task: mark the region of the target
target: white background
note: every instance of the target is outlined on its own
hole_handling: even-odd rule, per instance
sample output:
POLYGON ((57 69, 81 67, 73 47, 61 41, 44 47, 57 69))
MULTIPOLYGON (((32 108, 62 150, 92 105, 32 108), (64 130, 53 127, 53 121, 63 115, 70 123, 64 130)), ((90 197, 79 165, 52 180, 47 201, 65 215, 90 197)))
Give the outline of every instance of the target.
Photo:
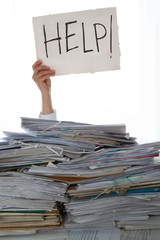
POLYGON ((88 1, 62 0, 57 1, 51 0, 0 0, 0 64, 1 68, 0 77, 0 129, 10 131, 18 131, 20 127, 20 116, 31 117, 38 117, 41 107, 41 98, 40 93, 32 79, 32 65, 36 59, 36 55, 32 22, 32 17, 45 15, 107 7, 117 7, 121 56, 121 70, 91 74, 70 75, 52 78, 52 91, 53 105, 57 110, 57 115, 59 120, 70 120, 98 124, 125 123, 130 134, 137 137, 139 142, 144 142, 152 140, 160 140, 160 72, 159 68, 160 44, 160 17, 158 16, 160 11, 160 5, 159 0, 92 0, 88 1))

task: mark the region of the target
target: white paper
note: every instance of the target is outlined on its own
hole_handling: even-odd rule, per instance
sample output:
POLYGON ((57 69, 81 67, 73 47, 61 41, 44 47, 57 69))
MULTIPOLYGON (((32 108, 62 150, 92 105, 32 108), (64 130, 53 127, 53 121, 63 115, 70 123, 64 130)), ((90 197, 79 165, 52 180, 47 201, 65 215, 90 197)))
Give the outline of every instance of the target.
POLYGON ((100 71, 112 70, 116 70, 120 69, 120 53, 118 35, 116 8, 105 8, 103 9, 89 10, 69 13, 50 15, 33 18, 33 23, 37 55, 37 59, 41 59, 45 64, 56 70, 56 75, 63 75, 73 73, 85 73, 89 72, 92 73, 100 71))

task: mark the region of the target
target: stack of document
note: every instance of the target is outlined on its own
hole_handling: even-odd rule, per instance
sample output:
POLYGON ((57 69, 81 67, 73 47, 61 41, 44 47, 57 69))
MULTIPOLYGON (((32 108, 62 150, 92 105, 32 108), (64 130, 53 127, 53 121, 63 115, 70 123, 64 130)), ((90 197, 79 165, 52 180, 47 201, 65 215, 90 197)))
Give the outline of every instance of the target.
POLYGON ((126 129, 125 125, 94 125, 81 123, 69 122, 64 121, 64 122, 55 121, 38 119, 22 118, 22 128, 26 130, 36 138, 31 140, 36 141, 41 141, 44 143, 51 143, 59 145, 66 149, 67 147, 72 148, 75 152, 79 151, 80 152, 90 152, 97 149, 104 147, 115 147, 127 145, 133 145, 136 143, 135 138, 130 137, 128 133, 126 133, 126 129))
POLYGON ((156 228, 160 227, 159 221, 160 217, 160 163, 159 158, 160 142, 156 142, 144 144, 137 144, 135 138, 129 136, 124 125, 98 125, 70 122, 63 122, 39 119, 22 118, 22 127, 27 133, 17 133, 5 132, 6 136, 0 144, 0 207, 1 211, 0 220, 0 229, 17 227, 27 229, 50 228, 60 226, 63 220, 63 226, 69 228, 84 228, 101 227, 110 229, 115 227, 128 229, 145 228, 149 227, 156 228))
POLYGON ((21 146, 21 144, 20 144, 16 143, 18 144, 11 143, 10 144, 8 140, 3 140, 5 139, 1 140, 0 138, 0 152, 1 150, 14 149, 22 147, 21 146))
MULTIPOLYGON (((71 159, 70 161, 56 164, 50 163, 45 167, 41 166, 33 166, 29 169, 29 173, 34 174, 40 174, 44 176, 51 176, 57 179, 65 181, 68 183, 76 183, 83 184, 82 186, 91 182, 91 183, 95 184, 95 180, 99 183, 104 181, 111 181, 119 178, 132 176, 136 174, 151 171, 155 172, 158 167, 154 162, 154 158, 159 156, 160 142, 155 143, 141 144, 130 147, 102 149, 89 154, 89 153, 79 158, 75 159, 71 159)), ((77 189, 79 185, 76 185, 76 189, 77 189)), ((106 182, 103 184, 106 185, 106 182)))
MULTIPOLYGON (((121 175, 112 175, 100 178, 96 178, 86 181, 80 182, 75 185, 69 185, 68 193, 72 200, 70 203, 65 204, 66 210, 68 213, 68 225, 79 224, 84 227, 98 225, 110 228, 113 222, 118 228, 133 229, 137 229, 160 228, 160 202, 159 204, 160 196, 160 165, 159 161, 156 162, 157 158, 159 155, 160 143, 151 143, 132 147, 132 150, 126 150, 123 158, 119 151, 119 153, 115 153, 115 158, 112 154, 105 158, 109 168, 119 166, 121 166, 124 171, 121 175)), ((96 165, 93 165, 94 160, 87 163, 89 167, 98 167, 98 160, 96 165)))
POLYGON ((0 212, 0 231, 5 230, 18 230, 23 229, 27 230, 36 229, 42 229, 57 228, 60 226, 61 222, 61 218, 59 210, 54 210, 51 212, 47 212, 43 211, 39 212, 33 211, 35 212, 26 211, 28 212, 0 212))
POLYGON ((131 137, 126 133, 126 129, 125 125, 92 125, 80 123, 70 122, 63 122, 47 120, 26 118, 22 118, 22 127, 27 131, 26 133, 4 132, 6 136, 4 140, 0 146, 0 170, 8 169, 12 169, 19 168, 32 165, 43 164, 50 162, 66 162, 72 159, 76 159, 89 154, 93 154, 97 152, 102 149, 107 149, 111 147, 115 147, 134 146, 136 143, 135 138, 131 137))
POLYGON ((12 143, 8 143, 1 145, 0 144, 1 149, 0 150, 0 171, 6 170, 10 169, 23 168, 26 166, 30 166, 34 164, 45 164, 51 161, 52 162, 58 161, 61 162, 65 161, 69 161, 69 158, 63 156, 62 149, 54 145, 42 144, 41 143, 37 144, 33 143, 15 142, 16 143, 10 142, 12 143))
MULTIPOLYGON (((101 149, 93 154, 92 153, 77 159, 74 159, 68 162, 59 163, 56 165, 50 162, 46 167, 34 166, 29 169, 28 174, 48 176, 68 184, 69 186, 67 192, 70 199, 70 202, 64 204, 67 214, 67 218, 65 226, 74 227, 93 227, 99 225, 99 227, 111 228, 114 226, 113 223, 120 228, 133 229, 139 226, 139 228, 147 228, 152 221, 155 223, 154 228, 158 228, 160 226, 159 222, 160 212, 157 211, 157 207, 160 207, 159 201, 160 199, 160 164, 157 160, 159 156, 160 142, 154 142, 156 143, 141 144, 133 146, 120 148, 101 149), (139 221, 137 226, 137 221, 139 221)), ((153 227, 151 223, 151 228, 153 227)))
POLYGON ((96 227, 108 229, 113 229, 114 226, 125 229, 129 230, 134 229, 153 229, 160 228, 160 193, 156 191, 152 193, 143 193, 143 190, 140 194, 136 193, 130 193, 123 196, 115 196, 96 199, 88 199, 73 201, 65 205, 66 210, 68 214, 68 218, 65 224, 66 227, 73 228, 80 228, 96 227))
POLYGON ((62 221, 62 217, 59 208, 60 203, 68 201, 66 197, 67 184, 58 182, 52 179, 36 176, 27 175, 23 173, 11 171, 12 172, 1 172, 0 175, 0 230, 10 228, 37 228, 47 228, 60 226, 62 221))

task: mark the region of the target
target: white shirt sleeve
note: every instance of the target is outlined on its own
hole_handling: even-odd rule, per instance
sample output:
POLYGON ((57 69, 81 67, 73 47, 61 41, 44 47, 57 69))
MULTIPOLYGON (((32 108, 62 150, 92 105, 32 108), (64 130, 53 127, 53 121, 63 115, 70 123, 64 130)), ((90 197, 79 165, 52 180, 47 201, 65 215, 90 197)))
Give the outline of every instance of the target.
POLYGON ((39 117, 40 119, 53 120, 57 120, 56 114, 56 110, 54 110, 54 112, 50 114, 45 115, 41 113, 40 112, 39 117))

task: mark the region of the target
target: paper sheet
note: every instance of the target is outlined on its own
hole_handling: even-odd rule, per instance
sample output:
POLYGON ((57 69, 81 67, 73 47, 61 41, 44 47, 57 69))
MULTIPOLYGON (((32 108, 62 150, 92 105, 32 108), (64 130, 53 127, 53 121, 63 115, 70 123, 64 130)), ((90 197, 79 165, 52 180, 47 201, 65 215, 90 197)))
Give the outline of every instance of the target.
POLYGON ((50 15, 33 18, 33 24, 35 36, 36 49, 37 53, 37 58, 42 60, 44 64, 45 64, 56 70, 56 75, 63 75, 73 73, 86 73, 88 72, 93 73, 98 71, 115 70, 120 69, 120 53, 118 35, 116 8, 105 8, 103 9, 89 10, 69 13, 50 15))

